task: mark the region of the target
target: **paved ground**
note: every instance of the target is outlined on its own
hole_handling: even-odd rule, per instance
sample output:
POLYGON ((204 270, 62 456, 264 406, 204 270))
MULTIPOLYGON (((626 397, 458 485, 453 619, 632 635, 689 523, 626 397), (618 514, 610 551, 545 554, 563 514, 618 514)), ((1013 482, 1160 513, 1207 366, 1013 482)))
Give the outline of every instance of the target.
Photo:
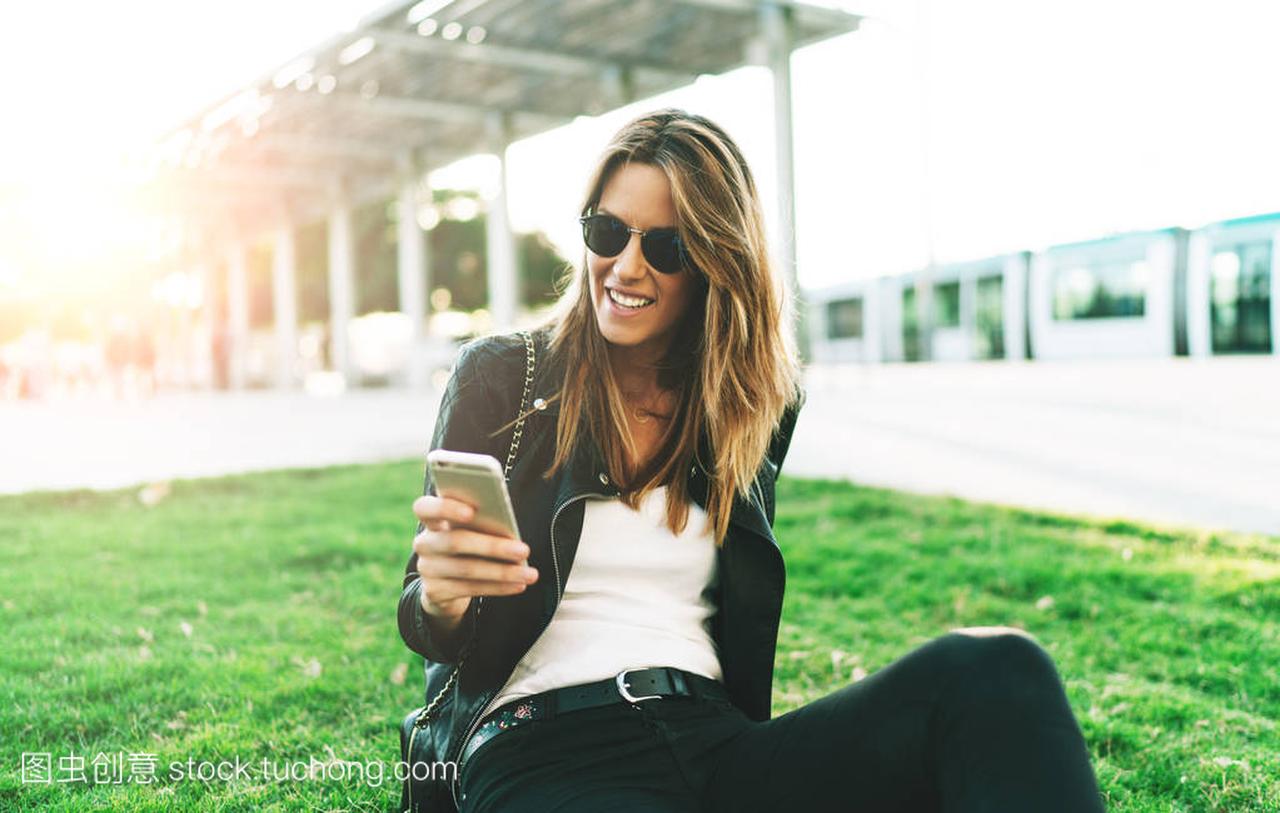
POLYGON ((1280 534, 1280 359, 1255 357, 1202 360, 1175 359, 1138 362, 1038 362, 1027 364, 898 365, 811 369, 807 384, 812 397, 800 421, 787 465, 790 472, 840 477, 907 490, 1080 513, 1280 534))
POLYGON ((173 477, 194 477, 255 470, 425 457, 439 396, 430 392, 363 390, 333 398, 268 392, 166 395, 130 402, 101 400, 65 401, 58 403, 0 402, 0 447, 6 450, 0 462, 0 493, 80 487, 108 488, 173 477))
MULTIPOLYGON (((786 466, 787 473, 851 478, 854 482, 1071 512, 1280 534, 1280 361, 1269 357, 1190 361, 924 365, 813 368, 808 377, 809 396, 786 466)), ((358 392, 335 398, 267 393, 162 396, 144 402, 68 401, 57 403, 0 403, 0 493, 77 487, 110 488, 159 479, 276 468, 424 456, 439 395, 386 390, 358 392)))

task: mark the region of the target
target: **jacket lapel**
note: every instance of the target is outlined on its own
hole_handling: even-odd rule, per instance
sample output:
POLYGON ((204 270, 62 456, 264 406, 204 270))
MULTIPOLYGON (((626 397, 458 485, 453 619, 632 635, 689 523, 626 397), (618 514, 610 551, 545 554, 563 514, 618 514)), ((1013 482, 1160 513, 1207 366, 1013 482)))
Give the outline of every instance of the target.
MULTIPOLYGON (((615 492, 616 486, 612 483, 603 483, 599 477, 607 470, 596 443, 586 442, 579 445, 558 485, 554 508, 559 508, 567 501, 585 492, 601 494, 615 492)), ((539 356, 533 389, 533 399, 542 398, 546 403, 545 416, 553 425, 559 410, 559 400, 552 402, 551 398, 559 389, 563 380, 563 364, 551 359, 548 330, 538 330, 534 336, 539 356)), ((735 494, 730 516, 730 524, 749 531, 776 544, 760 495, 753 488, 750 500, 735 494)), ((699 450, 693 465, 690 494, 705 511, 707 495, 707 476, 701 461, 713 460, 708 434, 705 429, 700 433, 699 450)))

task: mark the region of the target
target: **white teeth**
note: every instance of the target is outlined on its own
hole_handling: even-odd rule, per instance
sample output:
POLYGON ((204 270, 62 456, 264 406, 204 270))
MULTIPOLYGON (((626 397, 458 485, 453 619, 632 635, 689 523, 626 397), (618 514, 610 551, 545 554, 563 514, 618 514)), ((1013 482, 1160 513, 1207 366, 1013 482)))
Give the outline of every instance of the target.
POLYGON ((625 307, 634 308, 642 307, 652 303, 653 299, 648 299, 637 297, 633 297, 622 294, 612 289, 607 289, 610 297, 613 301, 625 307))

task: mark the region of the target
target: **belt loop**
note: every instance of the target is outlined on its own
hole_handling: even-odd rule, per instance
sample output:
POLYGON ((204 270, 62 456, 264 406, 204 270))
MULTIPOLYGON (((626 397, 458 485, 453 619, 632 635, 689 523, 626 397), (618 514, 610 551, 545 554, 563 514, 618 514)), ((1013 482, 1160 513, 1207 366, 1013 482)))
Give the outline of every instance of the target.
POLYGON ((668 668, 668 673, 673 690, 677 694, 683 695, 691 693, 690 681, 686 681, 684 673, 680 669, 674 668, 668 668))
POLYGON ((703 676, 695 674, 692 678, 688 680, 691 692, 695 698, 701 699, 714 696, 714 681, 711 681, 703 676))
POLYGON ((554 719, 557 715, 558 710, 557 707, 556 691, 547 691, 543 693, 544 713, 544 719, 549 720, 554 719))

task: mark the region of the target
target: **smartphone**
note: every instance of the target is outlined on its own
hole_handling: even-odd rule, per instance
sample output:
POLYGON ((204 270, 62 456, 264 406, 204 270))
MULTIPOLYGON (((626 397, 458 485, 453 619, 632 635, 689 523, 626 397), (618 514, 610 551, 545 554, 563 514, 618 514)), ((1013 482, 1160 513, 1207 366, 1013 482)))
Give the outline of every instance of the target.
POLYGON ((501 466, 497 459, 489 455, 460 452, 439 449, 429 452, 427 457, 428 467, 438 495, 466 502, 475 508, 475 514, 471 521, 458 525, 482 533, 518 539, 519 531, 501 466))

